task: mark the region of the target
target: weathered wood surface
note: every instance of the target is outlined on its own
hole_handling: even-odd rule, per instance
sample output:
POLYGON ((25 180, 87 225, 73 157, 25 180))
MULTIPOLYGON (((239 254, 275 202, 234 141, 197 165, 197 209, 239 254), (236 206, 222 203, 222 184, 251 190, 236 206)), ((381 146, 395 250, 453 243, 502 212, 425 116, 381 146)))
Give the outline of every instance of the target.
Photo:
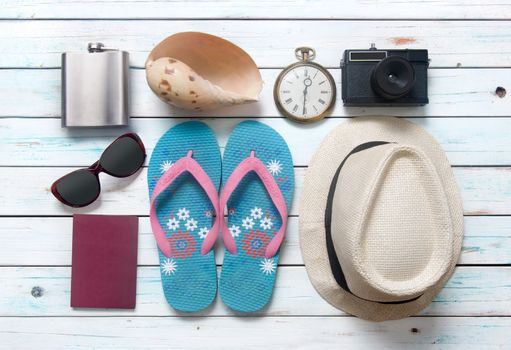
MULTIPOLYGON (((480 116, 509 116, 511 108, 511 97, 499 98, 495 93, 497 86, 504 86, 511 90, 511 69, 486 69, 482 71, 478 69, 430 69, 428 82, 430 104, 417 108, 367 108, 343 107, 340 97, 330 115, 335 116, 349 116, 382 114, 393 116, 465 117, 480 116)), ((20 70, 0 70, 0 117, 60 117, 61 113, 60 99, 61 95, 61 73, 59 69, 22 69, 20 70)), ((221 109, 199 113, 172 108, 158 99, 148 86, 145 79, 145 71, 141 69, 131 69, 131 102, 130 114, 135 117, 186 117, 191 116, 208 117, 223 116, 254 117, 281 117, 274 104, 273 93, 273 86, 280 69, 262 69, 261 74, 265 83, 258 103, 221 109)), ((332 75, 336 81, 339 95, 341 91, 341 69, 330 69, 332 75)))
POLYGON ((508 0, 495 0, 488 3, 471 0, 452 0, 438 1, 412 0, 404 2, 391 0, 368 1, 346 0, 342 1, 334 0, 313 1, 295 0, 280 1, 268 0, 222 0, 197 2, 182 0, 167 1, 147 0, 111 0, 95 2, 93 7, 88 0, 65 1, 57 0, 36 1, 32 0, 12 0, 1 5, 0 18, 21 19, 87 19, 114 18, 119 19, 130 18, 165 19, 216 19, 220 18, 239 19, 295 19, 310 18, 333 19, 339 18, 346 19, 454 19, 511 19, 511 5, 508 0))
MULTIPOLYGON (((0 266, 71 266, 72 231, 72 217, 26 217, 22 218, 4 217, 0 219, 0 266)), ((482 265, 511 265, 511 217, 499 216, 467 216, 465 220, 465 228, 463 246, 459 264, 482 265)), ((138 261, 139 265, 146 266, 150 265, 155 266, 159 264, 155 243, 148 217, 139 217, 139 224, 138 261)), ((291 217, 283 246, 279 264, 284 265, 301 265, 303 262, 299 248, 298 227, 298 217, 291 217)), ((222 264, 223 258, 223 245, 218 241, 216 251, 216 264, 222 264)))
MULTIPOLYGON (((74 212, 87 213, 148 215, 149 207, 146 173, 146 167, 130 178, 120 179, 105 175, 101 175, 102 193, 98 200, 86 208, 74 209, 65 206, 56 201, 50 190, 52 182, 61 176, 77 168, 60 167, 56 168, 38 167, 24 167, 20 168, 2 168, 0 174, 0 179, 3 189, 0 193, 0 216, 69 216, 74 212)), ((465 215, 511 215, 511 191, 510 180, 511 168, 507 167, 494 168, 490 167, 479 168, 475 167, 453 168, 462 196, 465 215)), ((295 168, 295 192, 292 206, 289 211, 289 215, 298 215, 298 209, 306 168, 295 168)))
MULTIPOLYGON (((310 1, 230 0, 210 1, 106 0, 102 1, 12 0, 0 2, 0 234, 0 348, 11 349, 129 348, 256 349, 263 347, 290 349, 399 349, 509 349, 511 342, 511 99, 511 0, 484 2, 472 0, 431 1, 427 0, 310 1), (141 135, 150 154, 160 135, 170 127, 191 117, 200 117, 212 127, 222 148, 232 128, 243 119, 255 118, 273 127, 285 137, 293 154, 297 186, 274 295, 270 305, 254 317, 235 315, 219 300, 197 317, 181 317, 167 305, 162 293, 156 250, 148 219, 146 168, 134 178, 120 180, 101 175, 103 189, 101 199, 89 208, 73 211, 57 203, 48 190, 53 180, 77 167, 91 165, 114 138, 129 128, 73 130, 60 128, 60 54, 65 51, 84 51, 88 41, 98 41, 130 52, 131 74, 131 129, 141 135), (321 140, 346 117, 377 114, 403 116, 423 126, 441 143, 453 167, 462 195, 465 217, 465 232, 462 253, 454 275, 432 304, 418 316, 394 322, 370 323, 349 316, 327 304, 315 291, 308 280, 299 249, 298 230, 298 203, 307 166, 321 140), (430 105, 418 108, 344 108, 339 97, 329 119, 307 127, 284 120, 273 105, 272 85, 281 68, 295 61, 293 51, 296 46, 311 45, 318 51, 318 62, 330 68, 341 92, 339 62, 344 49, 368 47, 373 41, 380 48, 427 48, 430 54, 429 87, 430 105), (256 60, 265 83, 259 103, 197 114, 171 108, 158 100, 147 87, 142 67, 150 49, 171 33, 189 30, 203 31, 222 36, 241 46, 256 60), (69 307, 72 224, 72 212, 139 215, 140 221, 137 308, 133 311, 109 310, 74 310, 69 307), (494 94, 496 86, 504 86, 509 93, 502 99, 494 94)), ((221 269, 223 250, 219 242, 215 260, 221 269)))
POLYGON ((61 67, 61 53, 67 51, 84 51, 88 42, 99 41, 109 46, 129 51, 132 66, 143 67, 149 51, 159 42, 172 33, 183 31, 203 31, 226 38, 246 50, 260 67, 284 67, 295 61, 294 49, 305 44, 313 46, 317 51, 317 61, 328 67, 337 68, 344 49, 368 48, 371 42, 382 48, 428 48, 432 67, 511 67, 511 27, 500 21, 328 21, 321 20, 311 21, 218 20, 204 21, 197 20, 177 21, 118 20, 114 21, 94 20, 49 20, 27 21, 5 20, 0 22, 0 44, 2 51, 0 58, 0 67, 21 68, 38 68, 61 67))
POLYGON ((125 317, 113 318, 109 317, 51 318, 44 317, 38 318, 12 317, 0 319, 0 334, 2 345, 9 349, 25 349, 29 346, 40 348, 50 344, 52 349, 89 348, 122 348, 145 349, 149 348, 200 349, 237 350, 241 348, 258 350, 262 348, 295 349, 315 349, 336 350, 343 348, 370 350, 375 349, 440 349, 457 350, 506 349, 511 342, 511 318, 495 317, 476 317, 472 318, 446 317, 418 317, 382 323, 367 322, 350 317, 335 318, 321 316, 317 317, 279 317, 257 318, 221 317, 199 318, 148 317, 141 318, 125 317))
MULTIPOLYGON (((29 267, 21 268, 1 267, 0 272, 2 279, 2 287, 0 291, 0 316, 170 316, 180 315, 168 305, 163 295, 158 267, 139 267, 137 279, 137 306, 134 311, 118 310, 73 309, 69 307, 71 272, 69 267, 29 267)), ((444 316, 511 316, 511 267, 488 268, 484 267, 457 267, 454 275, 432 303, 419 315, 444 316)), ((268 307, 256 314, 260 316, 337 316, 346 314, 330 305, 317 294, 308 279, 304 266, 279 267, 274 295, 268 307)), ((202 312, 187 316, 231 316, 235 314, 221 302, 219 295, 214 304, 202 312)))

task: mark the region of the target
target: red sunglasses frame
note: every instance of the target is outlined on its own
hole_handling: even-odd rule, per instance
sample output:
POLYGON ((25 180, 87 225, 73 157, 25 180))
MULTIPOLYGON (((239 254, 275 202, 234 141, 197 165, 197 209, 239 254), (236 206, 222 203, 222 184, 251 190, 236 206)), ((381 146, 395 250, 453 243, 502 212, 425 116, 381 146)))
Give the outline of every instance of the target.
POLYGON ((99 160, 95 162, 90 166, 86 168, 79 169, 69 173, 63 176, 54 182, 51 187, 51 191, 54 196, 62 203, 68 206, 75 208, 81 208, 89 205, 98 199, 101 192, 101 185, 99 179, 99 174, 102 172, 114 177, 121 178, 129 177, 139 171, 142 167, 145 161, 146 157, 146 152, 145 147, 142 141, 139 136, 135 133, 127 133, 120 136, 113 141, 102 153, 99 160), (124 176, 119 176, 112 173, 102 167, 100 163, 101 158, 112 146, 114 144, 125 137, 129 137, 136 141, 143 153, 143 159, 141 165, 137 169, 130 173, 124 176), (84 171, 88 171, 94 175, 96 179, 98 186, 98 192, 96 196, 90 201, 82 205, 78 205, 67 202, 60 194, 57 190, 57 184, 63 179, 77 172, 81 172, 84 171))

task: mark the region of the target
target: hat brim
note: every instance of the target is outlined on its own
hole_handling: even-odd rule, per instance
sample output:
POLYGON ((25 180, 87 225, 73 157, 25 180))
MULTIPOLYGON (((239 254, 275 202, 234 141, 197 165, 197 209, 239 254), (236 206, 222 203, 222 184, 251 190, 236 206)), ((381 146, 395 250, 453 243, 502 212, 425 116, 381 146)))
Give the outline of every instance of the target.
POLYGON ((301 198, 299 226, 300 246, 308 275, 314 287, 321 296, 332 305, 348 313, 367 320, 380 321, 404 318, 417 313, 429 305, 451 276, 458 260, 461 249, 463 234, 463 210, 458 188, 451 167, 445 154, 438 142, 420 126, 406 120, 390 117, 358 117, 343 123, 331 132, 319 146, 309 165, 301 198), (350 151, 360 144, 371 141, 387 141, 410 145, 420 149, 428 156, 435 167, 444 189, 449 206, 451 219, 453 224, 453 254, 448 273, 417 299, 403 304, 386 304, 360 299, 339 286, 333 276, 329 261, 326 243, 325 224, 325 210, 330 184, 338 166, 350 151))

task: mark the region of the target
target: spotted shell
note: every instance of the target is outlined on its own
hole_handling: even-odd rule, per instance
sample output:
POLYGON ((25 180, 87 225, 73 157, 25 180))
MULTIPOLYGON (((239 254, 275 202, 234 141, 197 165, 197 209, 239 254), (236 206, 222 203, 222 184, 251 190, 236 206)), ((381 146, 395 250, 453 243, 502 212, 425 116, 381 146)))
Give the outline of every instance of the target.
POLYGON ((221 38, 207 34, 195 32, 186 32, 173 35, 165 39, 152 50, 146 62, 146 73, 147 81, 152 91, 164 101, 170 104, 181 108, 199 111, 257 101, 262 87, 262 80, 257 66, 248 54, 237 46, 221 38))

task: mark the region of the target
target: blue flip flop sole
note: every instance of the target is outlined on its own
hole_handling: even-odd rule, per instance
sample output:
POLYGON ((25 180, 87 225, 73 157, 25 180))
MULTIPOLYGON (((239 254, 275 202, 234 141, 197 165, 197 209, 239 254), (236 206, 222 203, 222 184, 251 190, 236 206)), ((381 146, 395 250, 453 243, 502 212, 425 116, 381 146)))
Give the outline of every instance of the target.
MULTIPOLYGON (((213 250, 204 256, 200 254, 201 245, 213 222, 214 209, 203 189, 189 173, 183 173, 157 199, 157 217, 174 252, 173 256, 167 257, 158 249, 160 263, 161 281, 166 299, 171 306, 177 310, 187 312, 199 311, 209 306, 216 296, 217 288, 216 266, 213 250)), ((149 196, 152 197, 154 187, 161 176, 179 159, 186 156, 189 150, 193 150, 193 158, 198 162, 208 175, 218 190, 221 179, 221 154, 214 135, 208 126, 200 122, 185 122, 170 129, 160 138, 153 152, 149 163, 148 176, 149 196)))
MULTIPOLYGON (((259 177, 251 171, 240 183, 228 201, 228 228, 235 241, 237 249, 237 254, 230 254, 226 249, 220 279, 220 294, 224 303, 234 310, 242 312, 251 312, 258 311, 266 305, 271 297, 276 277, 279 254, 269 259, 264 258, 265 248, 280 228, 282 224, 279 214, 259 177)), ((288 146, 282 137, 272 128, 264 124, 253 121, 248 121, 238 124, 230 136, 223 157, 223 178, 225 182, 240 162, 249 157, 251 150, 255 151, 255 156, 265 164, 279 186, 284 197, 289 212, 294 188, 294 172, 292 159, 288 146)))

